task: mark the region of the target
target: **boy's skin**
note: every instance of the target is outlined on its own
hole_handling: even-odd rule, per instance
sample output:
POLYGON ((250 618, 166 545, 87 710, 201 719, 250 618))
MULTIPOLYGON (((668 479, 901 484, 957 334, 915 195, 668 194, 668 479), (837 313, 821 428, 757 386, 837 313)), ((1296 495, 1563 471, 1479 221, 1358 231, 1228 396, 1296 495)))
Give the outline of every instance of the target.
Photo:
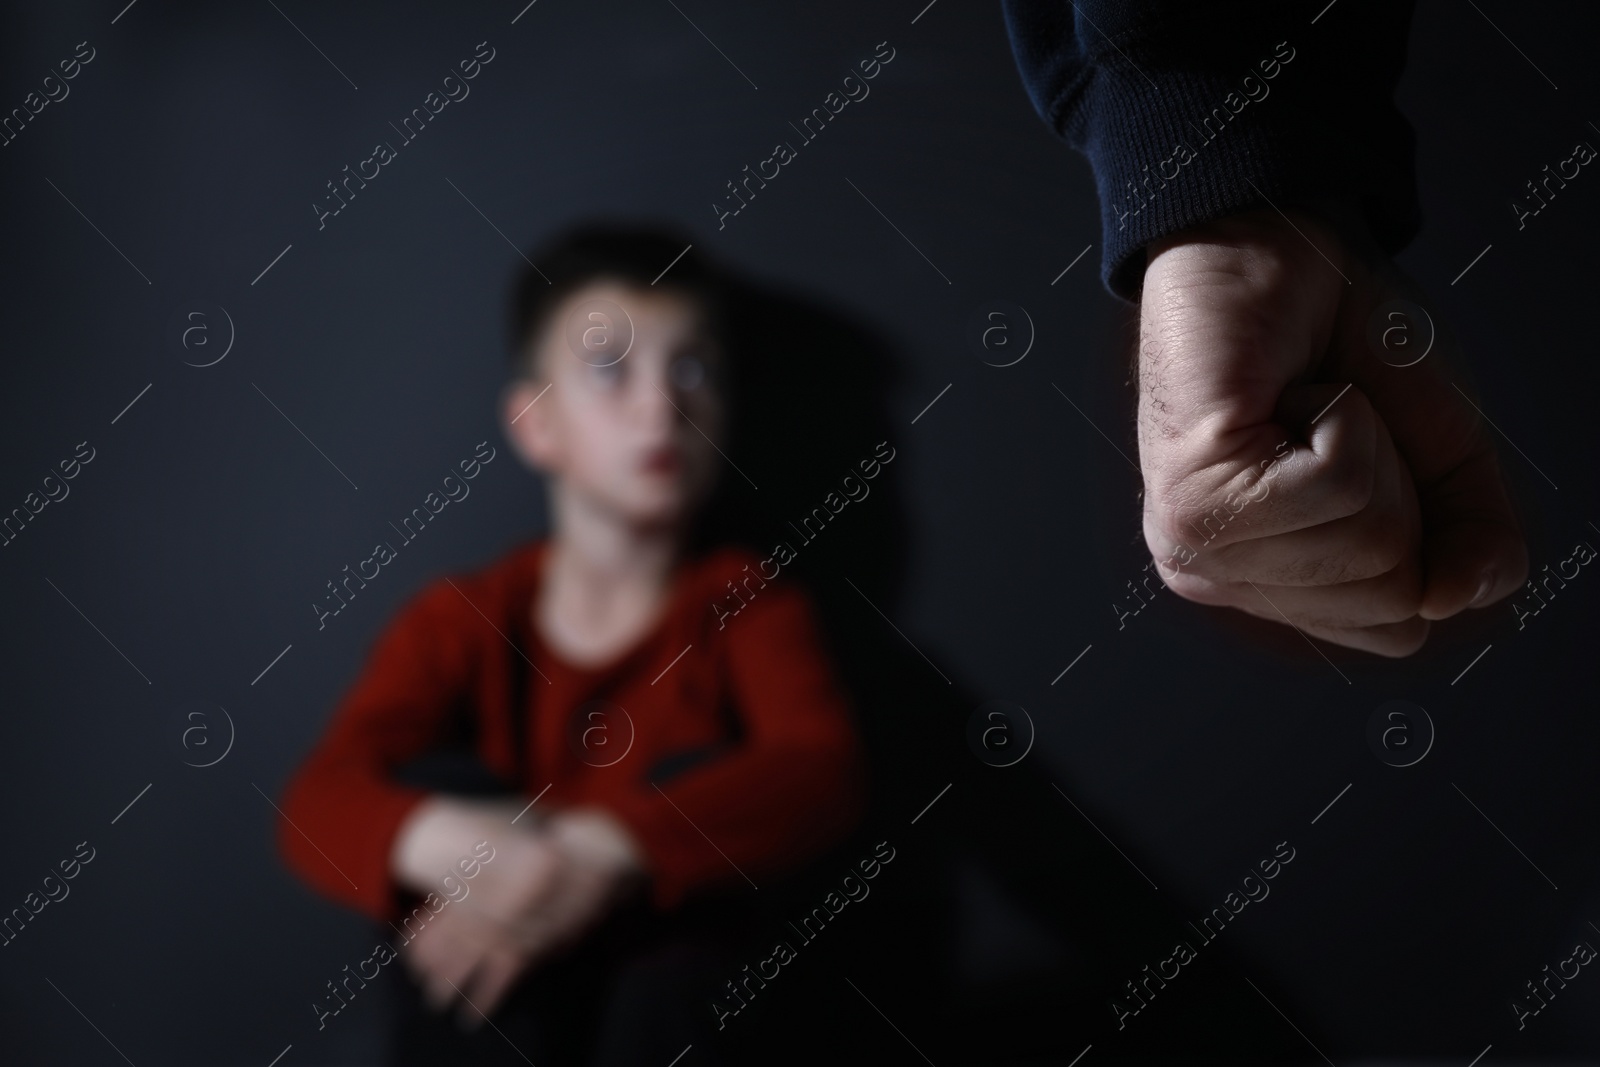
MULTIPOLYGON (((535 601, 527 606, 545 644, 576 666, 595 666, 611 661, 648 633, 668 603, 671 581, 689 523, 716 481, 724 402, 717 386, 722 355, 692 294, 597 279, 570 294, 540 325, 525 377, 510 382, 500 399, 503 430, 516 454, 546 477, 551 517, 549 547, 535 601), (599 298, 624 308, 633 328, 631 347, 613 363, 602 345, 580 357, 568 347, 568 319, 580 304, 599 298)), ((442 911, 402 953, 436 1010, 462 999, 459 1018, 473 1028, 492 1012, 519 977, 554 950, 579 938, 644 878, 643 854, 622 824, 601 808, 575 808, 548 814, 533 808, 512 824, 526 802, 470 800, 441 794, 424 801, 400 828, 391 853, 391 870, 399 884, 422 893, 475 842, 487 839, 496 850, 467 897, 442 911)), ((593 341, 611 343, 621 335, 592 334, 593 341)))

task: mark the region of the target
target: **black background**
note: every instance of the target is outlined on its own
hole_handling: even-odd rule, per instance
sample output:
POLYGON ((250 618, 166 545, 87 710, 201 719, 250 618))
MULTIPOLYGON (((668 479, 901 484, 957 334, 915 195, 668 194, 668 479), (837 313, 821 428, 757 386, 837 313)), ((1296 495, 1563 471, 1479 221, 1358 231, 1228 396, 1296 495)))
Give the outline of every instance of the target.
MULTIPOLYGON (((882 1049, 877 1063, 918 1061, 839 978, 847 975, 937 1063, 978 1055, 930 1036, 948 1024, 975 1048, 1117 1051, 1107 1000, 1127 973, 1078 975, 1083 1023, 1047 1024, 1064 1002, 1015 994, 1072 971, 1076 941, 1108 937, 1145 963, 1170 952, 1168 933, 1118 925, 1081 884, 1115 885, 1120 904, 1199 917, 1285 839, 1298 856, 1226 933, 1231 967, 1196 983, 1251 981, 1334 1062, 1390 1053, 1492 1061, 1600 1051, 1600 979, 1585 973, 1521 1033, 1508 1003, 1580 938, 1598 942, 1593 619, 1600 583, 1586 571, 1522 631, 1505 603, 1442 626, 1414 658, 1386 662, 1163 596, 1120 630, 1113 606, 1143 563, 1124 336, 1129 311, 1098 286, 1098 216, 1089 169, 1036 119, 1016 76, 997 3, 861 4, 593 3, 512 4, 346 8, 139 1, 111 24, 121 4, 13 6, 0 29, 0 106, 9 111, 85 39, 97 56, 0 156, 6 354, 0 508, 10 510, 85 439, 96 458, 0 555, 5 722, 0 910, 15 907, 83 839, 97 859, 0 954, 0 1051, 13 1063, 135 1062, 267 1064, 369 1062, 383 1025, 374 999, 317 1031, 305 1004, 371 945, 367 927, 294 882, 272 851, 273 798, 395 607, 436 573, 479 565, 542 528, 538 483, 504 449, 495 420, 506 290, 522 245, 579 216, 666 219, 821 322, 811 336, 749 314, 759 388, 747 398, 751 516, 804 513, 883 438, 899 451, 873 497, 849 509, 805 562, 873 736, 881 786, 869 832, 902 848, 904 884, 851 912, 834 955, 801 961, 792 1003, 882 1049), (307 605, 483 439, 501 448, 472 491, 321 633, 307 605), (311 203, 485 39, 497 53, 472 86, 320 233, 311 203), (720 232, 711 204, 883 40, 897 52, 870 88, 720 232), (1370 713, 1395 697, 1422 704, 1438 729, 1429 758, 1404 770, 1381 764, 1364 740, 1370 713), (1038 743, 1017 768, 985 767, 965 746, 966 715, 992 698, 1023 705, 1038 743), (1006 369, 984 365, 964 341, 972 314, 995 297, 1024 305, 1038 329, 1028 358, 1006 369), (237 327, 229 357, 204 370, 168 336, 175 315, 219 304, 237 327), (237 743, 214 768, 186 768, 180 740, 190 699, 226 707, 237 743), (947 1010, 931 1010, 909 943, 939 958, 947 1010)), ((1566 6, 1424 2, 1417 15, 1400 103, 1417 128, 1425 229, 1402 258, 1464 340, 1525 519, 1534 571, 1600 538, 1594 479, 1593 242, 1600 186, 1586 171, 1519 233, 1510 199, 1579 140, 1597 143, 1592 18, 1566 6)), ((1159 1000, 1128 1029, 1174 1030, 1159 1000)), ((1311 1053, 1277 1013, 1264 1013, 1298 1055, 1311 1053)))

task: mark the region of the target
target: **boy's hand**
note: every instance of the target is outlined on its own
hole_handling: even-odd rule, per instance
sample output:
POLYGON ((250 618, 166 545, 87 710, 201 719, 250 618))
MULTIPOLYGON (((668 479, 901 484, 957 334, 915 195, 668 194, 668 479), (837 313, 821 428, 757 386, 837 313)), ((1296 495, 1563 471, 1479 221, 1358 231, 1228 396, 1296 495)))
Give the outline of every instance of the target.
POLYGON ((580 936, 625 895, 639 884, 643 871, 643 853, 622 824, 600 808, 588 808, 564 812, 550 819, 548 833, 565 861, 555 888, 538 917, 540 925, 529 945, 540 956, 580 936))
POLYGON ((463 1028, 474 1029, 492 1012, 526 966, 525 955, 505 927, 477 911, 450 904, 434 917, 416 938, 402 947, 401 954, 408 968, 422 986, 425 1004, 440 1012, 463 996, 459 1017, 463 1028))
POLYGON ((400 828, 391 847, 390 870, 399 885, 421 894, 445 892, 444 876, 464 877, 457 863, 476 856, 479 843, 486 841, 493 850, 492 859, 482 862, 480 872, 491 871, 501 863, 499 852, 533 835, 533 818, 527 817, 513 823, 525 806, 514 799, 484 800, 436 794, 419 803, 400 828))
POLYGON ((1318 217, 1294 210, 1293 223, 1269 207, 1209 223, 1150 245, 1141 306, 1139 442, 1145 484, 1144 533, 1167 586, 1188 600, 1235 607, 1341 645, 1393 656, 1410 655, 1425 641, 1430 621, 1492 603, 1521 586, 1527 574, 1527 552, 1481 418, 1453 383, 1447 360, 1454 347, 1441 322, 1427 358, 1402 368, 1382 361, 1369 343, 1369 328, 1381 304, 1400 296, 1421 304, 1420 294, 1351 218, 1339 229, 1318 217), (1273 457, 1281 456, 1266 481, 1257 483, 1273 457))
POLYGON ((552 817, 544 829, 500 836, 494 863, 484 865, 468 897, 446 908, 408 948, 407 960, 423 985, 427 1002, 438 1010, 452 1002, 460 991, 469 1002, 459 1012, 463 1025, 473 1029, 500 1003, 508 991, 527 970, 585 933, 639 878, 642 855, 621 823, 598 809, 579 809, 552 817))
POLYGON ((422 986, 426 1003, 440 1011, 463 995, 469 1003, 461 1005, 462 1024, 473 1028, 483 1020, 476 1009, 490 1014, 529 962, 516 921, 552 893, 564 858, 545 835, 529 823, 512 824, 522 807, 514 802, 480 801, 441 795, 424 802, 402 828, 394 847, 392 867, 399 883, 420 893, 441 893, 439 872, 451 872, 453 858, 467 854, 465 842, 488 840, 494 848, 493 860, 483 863, 469 882, 465 897, 450 900, 402 950, 405 962, 422 986))
POLYGON ((520 832, 508 837, 492 863, 484 866, 472 891, 459 907, 474 912, 501 928, 508 939, 524 945, 541 923, 541 917, 565 876, 566 856, 545 830, 520 832))

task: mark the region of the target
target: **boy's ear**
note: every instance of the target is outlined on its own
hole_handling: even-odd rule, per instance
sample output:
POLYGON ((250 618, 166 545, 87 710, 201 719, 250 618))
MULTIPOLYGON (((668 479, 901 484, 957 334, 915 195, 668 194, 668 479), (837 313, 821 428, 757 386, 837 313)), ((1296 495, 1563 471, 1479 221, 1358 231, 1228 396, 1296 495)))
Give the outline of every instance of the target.
POLYGON ((552 472, 557 464, 557 448, 546 390, 552 388, 552 382, 520 377, 505 383, 500 392, 500 420, 505 438, 525 465, 547 473, 552 472))

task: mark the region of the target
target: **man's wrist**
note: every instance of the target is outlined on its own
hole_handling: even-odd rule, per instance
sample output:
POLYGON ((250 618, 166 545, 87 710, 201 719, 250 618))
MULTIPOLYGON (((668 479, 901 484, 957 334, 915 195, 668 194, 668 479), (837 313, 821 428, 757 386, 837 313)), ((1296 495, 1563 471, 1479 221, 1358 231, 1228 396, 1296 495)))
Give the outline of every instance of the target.
POLYGON ((1352 201, 1329 197, 1302 199, 1278 205, 1264 204, 1209 220, 1160 237, 1145 246, 1146 275, 1161 257, 1191 244, 1263 250, 1278 248, 1295 259, 1301 253, 1333 262, 1342 274, 1351 275, 1358 270, 1383 271, 1392 261, 1373 235, 1365 213, 1352 201))

